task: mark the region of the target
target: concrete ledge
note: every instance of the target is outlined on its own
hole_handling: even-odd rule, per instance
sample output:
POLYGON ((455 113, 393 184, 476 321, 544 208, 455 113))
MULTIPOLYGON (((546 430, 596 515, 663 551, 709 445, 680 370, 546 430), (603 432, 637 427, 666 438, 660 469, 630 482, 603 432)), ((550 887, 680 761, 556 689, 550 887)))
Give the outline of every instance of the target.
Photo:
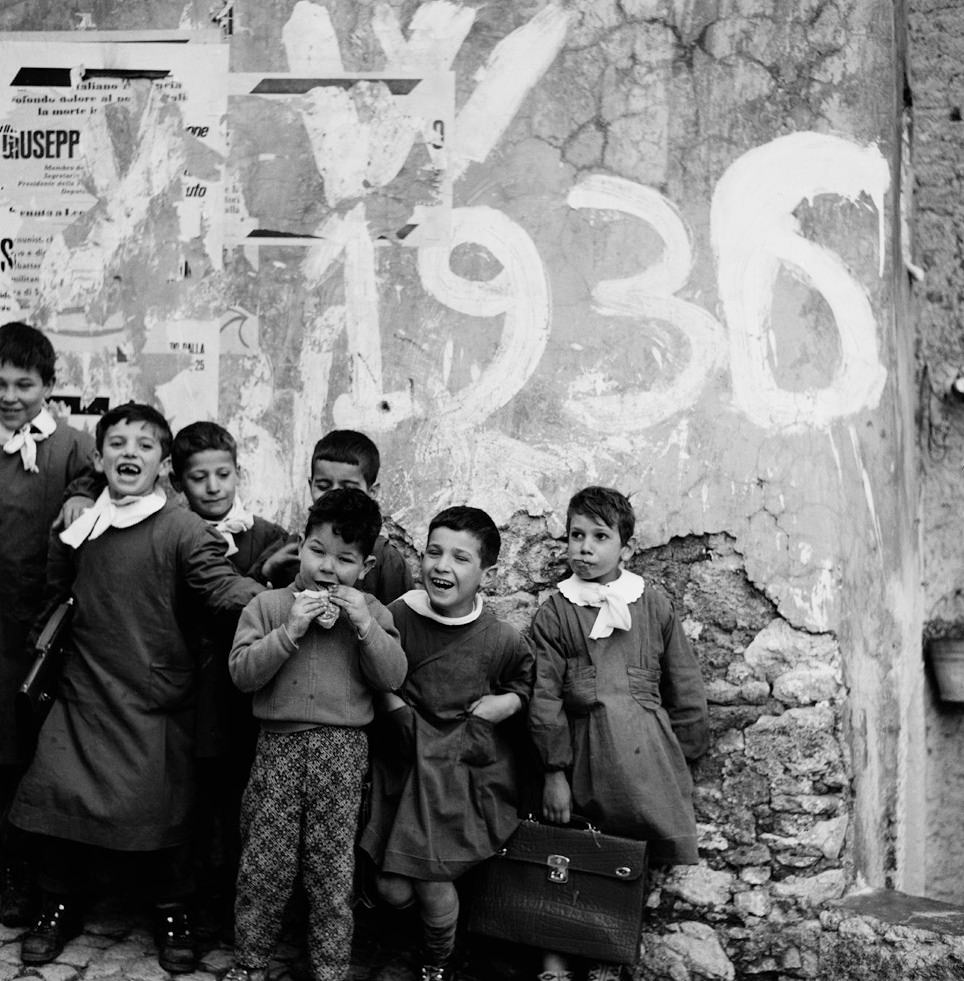
POLYGON ((820 912, 822 928, 819 978, 823 981, 959 981, 964 977, 964 909, 936 901, 888 890, 876 890, 851 895, 820 912))
POLYGON ((954 936, 964 936, 964 908, 925 898, 890 890, 875 890, 849 896, 835 904, 838 909, 851 911, 862 916, 868 916, 889 924, 954 936))

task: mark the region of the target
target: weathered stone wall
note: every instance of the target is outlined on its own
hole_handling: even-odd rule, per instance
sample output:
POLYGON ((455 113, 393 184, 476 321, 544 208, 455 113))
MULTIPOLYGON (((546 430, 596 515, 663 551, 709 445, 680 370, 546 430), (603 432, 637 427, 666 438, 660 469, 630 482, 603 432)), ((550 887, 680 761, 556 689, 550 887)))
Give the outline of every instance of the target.
MULTIPOLYGON (((186 397, 192 366, 164 349, 169 324, 197 325, 219 370, 218 390, 200 393, 240 438, 248 501, 267 516, 295 524, 304 511, 309 446, 332 425, 367 429, 384 451, 381 498, 407 548, 420 547, 429 517, 443 505, 466 500, 490 510, 506 531, 494 605, 521 626, 564 571, 559 539, 567 496, 590 481, 620 486, 637 504, 640 549, 632 566, 670 589, 702 662, 711 702, 712 748, 696 772, 702 863, 659 878, 641 977, 817 977, 822 906, 860 881, 897 884, 916 864, 907 831, 922 776, 910 741, 920 687, 914 404, 908 331, 897 330, 903 302, 898 228, 900 75, 895 5, 885 0, 690 3, 686 0, 239 1, 232 5, 231 72, 286 72, 327 82, 298 97, 229 99, 224 177, 202 156, 212 194, 226 189, 235 223, 312 232, 313 243, 213 246, 210 226, 192 230, 183 183, 157 181, 172 153, 198 163, 196 140, 184 149, 167 105, 157 140, 133 107, 117 114, 111 142, 89 151, 98 168, 116 167, 120 191, 100 184, 97 205, 60 242, 55 257, 67 283, 42 295, 30 315, 71 348, 62 380, 86 393, 154 399, 180 424, 194 418, 198 403, 186 397), (410 76, 434 79, 433 99, 455 94, 434 131, 393 171, 399 128, 387 92, 410 76), (451 237, 434 240, 413 201, 444 200, 450 188, 451 237), (138 167, 155 178, 144 210, 111 207, 138 167), (344 96, 343 74, 382 73, 344 96), (100 259, 105 268, 91 288, 80 274, 100 259), (439 163, 436 182, 418 183, 429 159, 439 163)), ((209 27, 208 5, 101 1, 87 10, 28 2, 2 11, 4 29, 209 27)))
MULTIPOLYGON (((964 637, 964 566, 960 544, 964 523, 960 506, 964 457, 964 404, 952 395, 953 380, 964 367, 964 335, 960 329, 964 289, 962 239, 964 215, 960 192, 963 177, 964 126, 961 122, 964 88, 960 73, 961 56, 964 51, 964 10, 957 6, 914 0, 909 5, 909 82, 913 106, 912 159, 915 184, 913 228, 913 258, 924 276, 914 288, 923 480, 922 539, 925 637, 964 637)), ((964 707, 942 702, 931 675, 927 690, 926 737, 927 784, 927 822, 926 892, 932 897, 964 903, 964 852, 959 819, 964 800, 964 757, 960 751, 964 734, 964 707)))

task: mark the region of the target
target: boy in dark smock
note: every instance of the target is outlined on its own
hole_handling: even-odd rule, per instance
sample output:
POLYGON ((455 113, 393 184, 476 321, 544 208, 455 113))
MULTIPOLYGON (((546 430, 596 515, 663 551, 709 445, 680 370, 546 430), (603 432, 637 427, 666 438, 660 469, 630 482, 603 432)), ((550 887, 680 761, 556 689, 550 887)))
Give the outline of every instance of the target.
MULTIPOLYGON (((313 448, 308 483, 311 500, 314 504, 325 492, 340 488, 357 488, 377 500, 380 454, 374 442, 365 434, 351 430, 332 430, 319 440, 313 448)), ((387 606, 415 585, 411 572, 403 556, 385 535, 379 534, 372 549, 374 563, 358 586, 387 606)), ((277 588, 290 585, 299 569, 299 535, 292 535, 284 542, 276 542, 265 551, 251 569, 250 575, 277 588)))
MULTIPOLYGON (((241 797, 251 769, 259 727, 252 714, 251 695, 240 692, 229 677, 228 660, 238 622, 238 612, 209 614, 201 597, 189 596, 185 622, 196 625, 192 638, 198 653, 197 689, 197 777, 198 781, 197 864, 201 880, 199 898, 210 926, 233 927, 234 888, 240 854, 239 820, 241 797)), ((224 537, 228 559, 240 575, 246 575, 266 548, 287 538, 286 529, 249 511, 238 492, 241 477, 236 440, 228 430, 213 421, 198 421, 182 428, 174 437, 171 455, 171 484, 183 494, 189 508, 224 537)))
MULTIPOLYGON (((631 555, 635 516, 627 497, 612 488, 588 487, 572 497, 567 512, 567 556, 572 574, 538 610, 531 629, 537 669, 528 724, 545 772, 542 813, 550 822, 568 823, 573 813, 589 819, 603 831, 648 842, 652 863, 697 863, 697 836, 688 763, 706 752, 708 740, 706 699, 699 666, 668 596, 657 586, 621 567, 631 555)), ((572 973, 563 957, 548 953, 541 977, 548 981, 571 981, 572 973)), ((587 981, 614 981, 620 974, 613 965, 595 964, 588 969, 587 981)))
POLYGON ((51 546, 48 589, 54 600, 72 594, 76 603, 60 694, 39 737, 36 755, 19 788, 11 812, 11 822, 40 836, 41 885, 45 901, 38 921, 22 941, 23 962, 40 965, 55 958, 80 925, 79 900, 88 889, 95 869, 106 862, 138 868, 157 905, 160 966, 173 971, 193 970, 197 957, 185 903, 193 889, 190 847, 193 834, 195 658, 183 632, 191 626, 181 620, 183 596, 195 593, 214 611, 238 611, 264 587, 238 575, 225 557, 225 539, 196 515, 168 500, 156 484, 169 462, 171 432, 163 416, 150 406, 131 403, 111 409, 97 423, 95 465, 107 478, 107 490, 51 546))
POLYGON ((422 981, 445 979, 453 951, 459 908, 455 879, 498 851, 519 825, 517 749, 504 722, 527 706, 533 678, 533 658, 521 634, 485 607, 478 589, 493 571, 500 545, 500 536, 490 516, 476 508, 453 507, 433 518, 421 567, 425 590, 411 590, 390 606, 408 661, 408 674, 391 711, 379 723, 384 733, 374 758, 372 814, 359 843, 379 867, 378 889, 384 899, 399 908, 417 900, 422 924, 422 981))
POLYGON ((55 380, 55 350, 45 335, 24 323, 14 322, 0 326, 0 498, 0 549, 4 570, 0 580, 0 811, 3 887, 1 916, 4 926, 19 926, 28 923, 30 878, 24 859, 25 846, 5 819, 18 782, 28 762, 30 747, 21 744, 15 724, 14 697, 30 668, 34 652, 26 644, 29 631, 42 609, 50 528, 59 512, 66 487, 74 478, 91 475, 93 438, 53 418, 45 404, 55 380))

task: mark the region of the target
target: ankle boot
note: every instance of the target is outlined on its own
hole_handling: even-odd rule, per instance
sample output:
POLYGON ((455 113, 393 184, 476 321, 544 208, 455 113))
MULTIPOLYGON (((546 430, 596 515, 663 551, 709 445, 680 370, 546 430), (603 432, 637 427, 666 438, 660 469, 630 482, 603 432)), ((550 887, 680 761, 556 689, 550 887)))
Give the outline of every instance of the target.
POLYGON ((171 973, 189 973, 195 971, 197 964, 196 940, 187 907, 182 903, 167 903, 156 906, 155 937, 158 950, 158 962, 163 969, 171 973))
POLYGON ((40 965, 48 963, 56 959, 63 950, 67 942, 80 932, 81 922, 76 904, 64 897, 53 896, 48 894, 43 897, 40 914, 29 932, 24 935, 21 946, 21 959, 25 964, 40 965))

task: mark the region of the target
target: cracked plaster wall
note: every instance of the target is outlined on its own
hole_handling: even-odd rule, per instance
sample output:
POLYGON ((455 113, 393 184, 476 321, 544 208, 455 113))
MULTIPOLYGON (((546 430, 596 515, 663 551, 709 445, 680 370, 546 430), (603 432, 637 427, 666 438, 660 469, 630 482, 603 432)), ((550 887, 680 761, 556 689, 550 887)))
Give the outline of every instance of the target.
MULTIPOLYGON (((382 498, 405 548, 418 547, 432 512, 462 499, 488 508, 508 530, 496 605, 521 625, 563 571, 558 541, 568 494, 588 482, 612 483, 632 494, 639 514, 637 568, 668 583, 705 667, 712 706, 713 747, 696 772, 702 865, 666 876, 652 896, 655 948, 673 977, 815 977, 817 908, 859 882, 900 884, 915 864, 905 831, 916 770, 904 736, 920 680, 905 662, 919 648, 914 489, 907 340, 896 331, 902 293, 895 277, 899 70, 894 5, 883 0, 714 0, 541 0, 450 3, 238 0, 234 7, 233 72, 454 71, 456 117, 448 144, 458 245, 438 252, 392 244, 315 262, 296 248, 233 249, 219 268, 199 239, 178 243, 194 272, 178 281, 169 227, 149 216, 113 262, 115 290, 89 300, 98 317, 121 314, 134 356, 125 394, 156 397, 137 360, 149 321, 208 316, 231 303, 258 313, 261 353, 220 355, 219 418, 240 436, 248 501, 268 517, 295 524, 306 507, 305 463, 311 442, 334 424, 368 429, 383 449, 382 498)), ((266 143, 269 161, 236 145, 228 159, 248 206, 281 201, 292 219, 314 217, 324 197, 347 235, 375 192, 333 202, 334 170, 326 183, 311 153, 323 136, 305 110, 232 105, 228 129, 266 143)), ((26 3, 3 8, 0 25, 7 30, 71 29, 82 12, 97 29, 207 26, 207 3, 26 3)), ((69 362, 85 384, 113 389, 117 366, 69 362)))
MULTIPOLYGON (((913 221, 914 259, 924 275, 914 288, 923 478, 922 532, 924 564, 925 638, 964 636, 964 593, 962 589, 961 516, 961 467, 964 462, 964 406, 948 394, 955 376, 964 365, 964 341, 961 330, 964 211, 959 203, 962 180, 964 82, 960 74, 960 57, 964 47, 964 12, 959 7, 915 0, 909 4, 909 74, 913 127, 912 156, 915 184, 913 221)), ((964 903, 964 847, 960 842, 959 816, 964 799, 964 757, 960 751, 964 734, 964 709, 958 704, 941 702, 932 677, 928 677, 926 723, 928 834, 927 867, 928 895, 964 903)))

